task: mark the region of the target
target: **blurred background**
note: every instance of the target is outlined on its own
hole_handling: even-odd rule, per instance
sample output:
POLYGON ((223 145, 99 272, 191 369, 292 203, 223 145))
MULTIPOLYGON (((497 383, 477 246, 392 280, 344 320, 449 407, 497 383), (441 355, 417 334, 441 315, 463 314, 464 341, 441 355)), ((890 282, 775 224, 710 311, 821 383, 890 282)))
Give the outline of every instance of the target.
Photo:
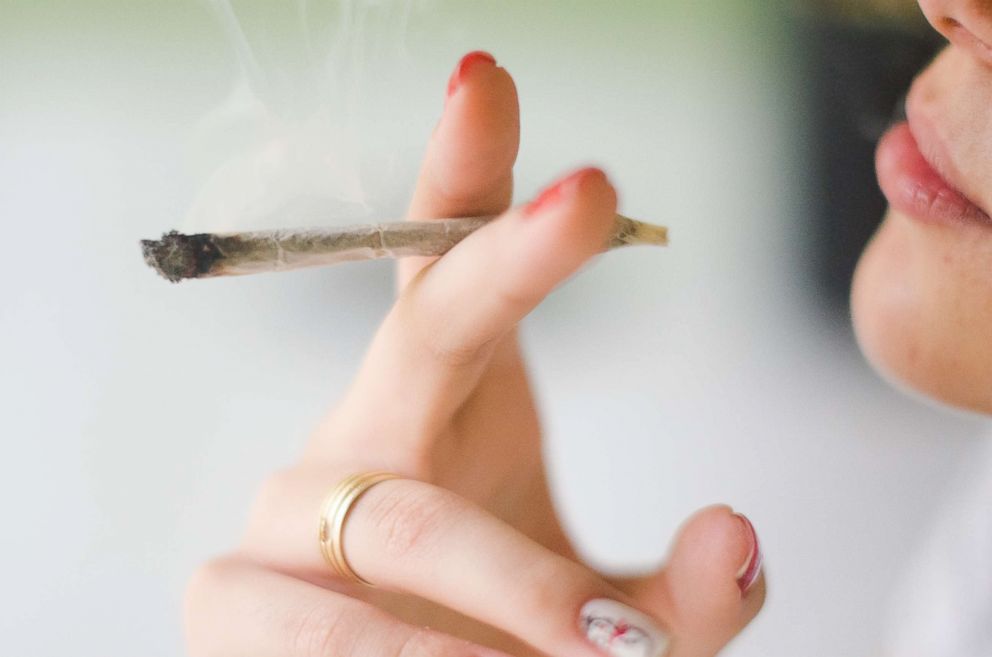
POLYGON ((0 475, 0 637, 7 655, 183 655, 179 606, 186 579, 199 562, 235 545, 255 488, 266 473, 291 461, 324 410, 343 391, 392 296, 390 263, 359 263, 326 270, 169 285, 144 267, 136 242, 173 228, 196 230, 352 223, 401 216, 453 64, 469 49, 489 49, 516 78, 522 103, 523 139, 517 170, 520 201, 568 168, 591 161, 606 168, 620 187, 622 212, 671 226, 672 248, 608 254, 562 289, 525 322, 524 337, 545 417, 553 480, 564 515, 592 564, 621 571, 658 564, 679 522, 700 505, 726 501, 753 518, 764 543, 770 592, 765 612, 726 652, 734 657, 869 656, 884 643, 888 601, 953 481, 966 475, 983 443, 981 421, 923 405, 890 389, 861 361, 848 326, 846 289, 855 258, 884 210, 872 173, 872 150, 913 74, 937 47, 910 1, 792 3, 676 0, 660 2, 387 0, 207 1, 11 0, 0 4, 0 212, 4 241, 0 292, 0 391, 3 445, 0 475))

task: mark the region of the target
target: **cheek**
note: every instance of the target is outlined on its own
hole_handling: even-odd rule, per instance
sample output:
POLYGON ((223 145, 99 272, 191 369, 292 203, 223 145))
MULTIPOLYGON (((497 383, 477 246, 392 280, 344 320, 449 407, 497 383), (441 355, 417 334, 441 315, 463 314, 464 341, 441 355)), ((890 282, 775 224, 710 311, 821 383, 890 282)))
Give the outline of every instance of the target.
POLYGON ((861 348, 874 366, 891 379, 950 405, 992 415, 992 228, 983 226, 935 226, 891 214, 861 259, 854 281, 852 307, 855 328, 861 348))

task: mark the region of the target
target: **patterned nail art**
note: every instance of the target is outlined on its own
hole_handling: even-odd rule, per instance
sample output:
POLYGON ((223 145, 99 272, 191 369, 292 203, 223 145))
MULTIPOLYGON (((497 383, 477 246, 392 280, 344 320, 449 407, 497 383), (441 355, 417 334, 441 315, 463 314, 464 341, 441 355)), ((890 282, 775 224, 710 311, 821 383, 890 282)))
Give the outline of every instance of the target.
POLYGON ((610 657, 661 657, 669 643, 667 637, 649 617, 623 604, 607 599, 595 599, 585 604, 580 613, 580 628, 592 644, 603 649, 610 657))

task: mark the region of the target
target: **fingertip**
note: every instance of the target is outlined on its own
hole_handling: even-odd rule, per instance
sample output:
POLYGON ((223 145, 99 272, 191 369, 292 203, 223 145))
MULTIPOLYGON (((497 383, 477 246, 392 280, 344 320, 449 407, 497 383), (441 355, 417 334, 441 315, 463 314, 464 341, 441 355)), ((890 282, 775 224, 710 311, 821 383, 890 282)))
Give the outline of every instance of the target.
POLYGON ((560 220, 565 225, 560 228, 564 233, 561 237, 567 242, 571 238, 588 246, 594 253, 604 247, 608 236, 614 225, 617 206, 617 193, 606 173, 598 167, 586 166, 575 170, 547 186, 532 200, 522 208, 521 213, 526 220, 538 224, 548 224, 560 220))
POLYGON ((760 581, 760 567, 752 572, 749 566, 757 550, 757 545, 747 523, 727 505, 717 505, 699 511, 685 523, 675 544, 667 570, 671 595, 687 624, 691 625, 697 620, 704 625, 718 620, 729 628, 737 627, 745 615, 754 583, 760 581), (741 586, 742 568, 749 578, 747 591, 741 586))
POLYGON ((706 563, 708 570, 721 579, 733 584, 739 583, 746 576, 752 584, 754 580, 753 565, 759 552, 757 535, 750 521, 742 514, 736 512, 728 505, 714 505, 698 512, 686 522, 678 540, 678 548, 691 555, 694 560, 706 563))
POLYGON ((484 210, 495 214, 508 205, 512 191, 511 174, 519 148, 520 119, 516 87, 511 76, 488 52, 475 51, 462 58, 449 79, 445 107, 440 121, 431 138, 425 169, 435 203, 446 201, 455 206, 447 215, 484 210))
POLYGON ((516 155, 516 147, 519 142, 519 106, 516 86, 510 73, 493 60, 475 56, 472 52, 456 68, 455 75, 461 80, 453 89, 449 81, 449 91, 442 116, 434 138, 459 137, 472 141, 479 136, 500 137, 500 144, 508 154, 516 155))
POLYGON ((603 224, 609 229, 613 227, 618 209, 619 200, 617 189, 607 174, 603 170, 598 170, 601 175, 590 182, 590 193, 595 195, 596 201, 600 206, 599 217, 603 224))
POLYGON ((501 225, 501 239, 491 241, 491 247, 506 262, 500 268, 506 288, 512 290, 531 290, 526 296, 536 301, 542 298, 607 247, 610 235, 615 225, 616 194, 605 173, 597 167, 583 167, 561 177, 546 187, 528 203, 511 211, 501 225))
MULTIPOLYGON (((412 220, 498 215, 509 207, 513 192, 513 168, 519 148, 520 122, 516 87, 510 74, 496 63, 492 55, 477 51, 462 58, 449 78, 447 98, 442 116, 430 139, 407 215, 412 220)), ((398 265, 398 282, 401 289, 432 259, 412 257, 398 265)))
POLYGON ((449 99, 458 92, 458 91, 469 78, 472 69, 480 65, 487 67, 491 67, 496 65, 496 58, 489 52, 482 50, 477 50, 465 54, 460 60, 449 78, 446 95, 449 99))
POLYGON ((576 227, 588 232, 589 236, 585 238, 595 247, 595 253, 605 249, 610 235, 615 225, 618 199, 616 189, 607 175, 601 168, 589 167, 580 179, 577 192, 573 201, 575 210, 581 219, 575 222, 576 227))
POLYGON ((698 511, 685 522, 679 531, 665 568, 656 575, 639 580, 634 587, 635 597, 655 609, 665 610, 662 616, 669 621, 677 638, 671 654, 685 657, 690 654, 715 654, 758 613, 764 600, 764 581, 759 572, 748 594, 743 595, 737 582, 742 562, 751 558, 751 531, 740 515, 727 505, 714 505, 698 511))
POLYGON ((576 179, 576 188, 575 201, 580 207, 589 209, 591 214, 607 218, 612 221, 616 213, 618 200, 616 189, 608 175, 603 169, 595 166, 589 166, 578 169, 573 175, 576 179))
POLYGON ((418 314, 432 327, 430 343, 450 362, 453 355, 473 361, 484 347, 505 334, 550 293, 608 245, 608 237, 615 223, 616 195, 605 174, 599 169, 587 167, 565 177, 545 191, 546 199, 523 208, 517 207, 472 233, 443 256, 418 282, 417 289, 407 298, 414 299, 418 314), (448 312, 450 308, 459 308, 457 313, 448 312))

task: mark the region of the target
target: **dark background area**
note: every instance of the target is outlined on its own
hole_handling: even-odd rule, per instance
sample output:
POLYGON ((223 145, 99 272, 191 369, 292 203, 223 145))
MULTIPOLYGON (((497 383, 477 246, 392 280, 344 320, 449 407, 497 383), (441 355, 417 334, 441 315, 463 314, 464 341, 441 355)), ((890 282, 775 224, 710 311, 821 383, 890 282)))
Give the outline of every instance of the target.
POLYGON ((822 300, 838 313, 839 320, 847 322, 848 298, 852 276, 862 249, 873 234, 885 212, 886 202, 877 185, 873 156, 879 138, 892 123, 904 114, 902 104, 913 78, 940 49, 944 41, 923 21, 872 21, 844 19, 824 12, 798 19, 794 35, 806 56, 799 60, 807 105, 810 109, 806 148, 811 161, 803 176, 808 176, 807 213, 814 256, 809 265, 822 300))

